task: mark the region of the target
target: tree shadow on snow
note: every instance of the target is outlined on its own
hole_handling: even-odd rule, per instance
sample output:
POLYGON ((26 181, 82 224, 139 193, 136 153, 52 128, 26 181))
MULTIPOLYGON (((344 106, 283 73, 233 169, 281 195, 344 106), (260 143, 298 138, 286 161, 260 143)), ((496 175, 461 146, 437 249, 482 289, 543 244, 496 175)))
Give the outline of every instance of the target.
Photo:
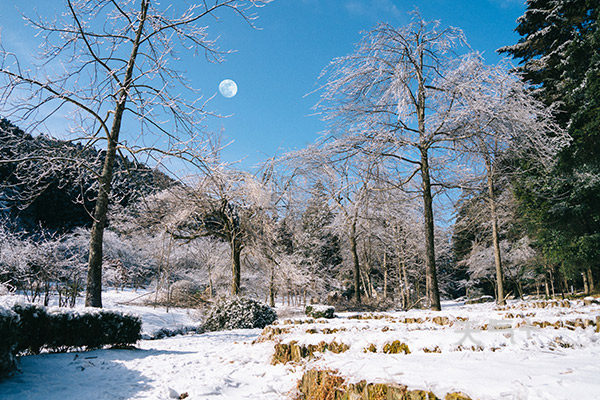
POLYGON ((154 356, 169 354, 187 354, 191 352, 177 351, 151 350, 99 350, 87 352, 45 354, 20 357, 19 370, 11 376, 0 381, 0 397, 4 400, 21 399, 37 399, 60 400, 75 399, 79 400, 92 399, 126 399, 134 397, 140 393, 152 388, 151 379, 136 370, 127 368, 123 362, 154 356))

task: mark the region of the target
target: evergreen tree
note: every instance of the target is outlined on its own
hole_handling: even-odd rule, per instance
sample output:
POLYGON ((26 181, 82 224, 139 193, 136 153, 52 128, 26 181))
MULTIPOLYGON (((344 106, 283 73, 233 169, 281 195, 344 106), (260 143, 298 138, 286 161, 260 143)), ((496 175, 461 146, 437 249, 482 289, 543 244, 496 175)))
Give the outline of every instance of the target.
MULTIPOLYGON (((518 21, 517 31, 522 37, 517 44, 499 50, 521 60, 519 69, 525 79, 532 84, 537 97, 554 109, 558 120, 568 131, 573 139, 572 143, 561 152, 554 170, 549 175, 533 169, 515 184, 521 202, 522 210, 529 222, 529 226, 549 263, 560 266, 564 274, 571 277, 583 274, 586 288, 593 287, 594 276, 600 268, 600 157, 600 37, 598 17, 600 5, 597 0, 529 0, 526 12, 518 21)), ((524 160, 522 167, 529 167, 524 160)))
POLYGON ((301 219, 301 223, 304 239, 302 245, 305 255, 312 260, 315 269, 314 273, 323 274, 327 276, 334 277, 336 273, 336 269, 342 262, 339 237, 329 229, 334 217, 333 213, 329 207, 327 194, 322 184, 318 181, 311 190, 311 195, 301 219))

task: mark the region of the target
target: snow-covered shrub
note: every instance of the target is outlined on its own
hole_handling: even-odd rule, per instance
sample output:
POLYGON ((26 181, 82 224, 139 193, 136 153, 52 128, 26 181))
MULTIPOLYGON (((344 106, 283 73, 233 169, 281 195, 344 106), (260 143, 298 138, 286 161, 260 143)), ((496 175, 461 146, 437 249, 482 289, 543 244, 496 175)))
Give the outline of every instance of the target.
POLYGON ((12 310, 19 316, 18 327, 18 344, 17 351, 33 354, 39 353, 43 348, 53 351, 63 351, 74 348, 97 348, 107 345, 127 345, 135 343, 140 338, 141 324, 139 317, 124 314, 119 312, 94 309, 75 310, 55 307, 49 308, 33 305, 15 305, 12 310))
POLYGON ((274 310, 265 304, 252 299, 236 297, 219 300, 211 309, 207 315, 204 327, 207 331, 253 328, 263 328, 276 320, 277 316, 274 310))
POLYGON ((16 364, 15 351, 17 347, 17 341, 18 335, 17 326, 18 316, 12 310, 0 306, 0 378, 1 378, 9 373, 14 369, 16 364))
POLYGON ((322 305, 308 305, 305 309, 305 314, 310 317, 317 319, 318 318, 326 318, 330 319, 335 317, 334 311, 335 313, 334 307, 322 305))
POLYGON ((172 328, 163 327, 151 334, 146 334, 142 335, 142 339, 147 340, 153 340, 162 339, 166 337, 171 337, 179 335, 184 335, 193 333, 197 334, 201 334, 205 332, 204 326, 200 325, 198 326, 186 326, 170 329, 172 328))
POLYGON ((19 316, 18 327, 18 342, 17 353, 25 352, 29 354, 38 354, 47 342, 51 334, 51 322, 45 308, 41 306, 32 304, 14 304, 13 311, 19 316))

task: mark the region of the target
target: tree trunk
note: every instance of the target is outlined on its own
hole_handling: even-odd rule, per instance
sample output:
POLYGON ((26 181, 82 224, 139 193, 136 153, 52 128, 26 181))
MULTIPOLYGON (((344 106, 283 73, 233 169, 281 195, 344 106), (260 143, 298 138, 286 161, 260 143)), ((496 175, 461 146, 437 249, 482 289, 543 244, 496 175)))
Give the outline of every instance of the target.
MULTIPOLYGON (((94 219, 90 235, 86 297, 86 307, 102 307, 102 269, 103 247, 103 236, 107 218, 108 205, 112 179, 117 144, 115 140, 111 138, 108 143, 108 147, 105 157, 100 183, 98 197, 95 204, 94 219)), ((115 128, 117 118, 119 126, 123 110, 119 114, 115 114, 115 121, 113 124, 113 130, 118 137, 118 128, 115 128)))
POLYGON ((402 270, 404 285, 404 292, 406 308, 410 303, 410 291, 407 273, 406 268, 406 266, 404 262, 402 262, 402 270))
POLYGON ((232 279, 231 294, 235 296, 239 295, 240 291, 241 269, 240 256, 242 247, 236 238, 234 237, 231 242, 232 260, 232 279))
POLYGON ((142 1, 140 19, 124 78, 118 93, 112 126, 107 139, 107 147, 103 167, 99 181, 98 197, 96 201, 90 238, 87 281, 86 298, 85 305, 89 307, 102 307, 102 267, 103 245, 103 235, 107 217, 109 199, 112 183, 114 164, 123 115, 126 106, 128 94, 132 80, 133 73, 149 5, 147 1, 142 1))
POLYGON ((500 305, 505 305, 505 299, 502 268, 500 243, 499 243, 498 220, 496 206, 494 189, 493 170, 490 160, 486 153, 485 159, 487 172, 488 197, 492 227, 492 240, 494 248, 494 257, 496 272, 497 304, 500 305))
POLYGON ((419 57, 417 70, 418 90, 415 106, 419 133, 420 138, 419 149, 421 156, 420 170, 422 179, 422 193, 424 209, 425 241, 426 252, 425 259, 426 285, 426 293, 429 305, 432 310, 440 311, 441 309, 435 260, 435 250, 434 223, 429 165, 428 156, 429 147, 431 144, 428 140, 425 123, 426 103, 426 96, 424 76, 423 70, 426 68, 424 60, 424 48, 419 48, 419 57))
POLYGON ((208 271, 209 287, 209 299, 212 299, 213 295, 213 289, 212 272, 212 268, 209 263, 207 267, 208 271))
POLYGON ((434 226, 431 187, 429 172, 428 159, 427 150, 421 150, 421 167, 424 213, 426 254, 425 259, 427 299, 432 310, 440 311, 441 309, 435 260, 435 249, 434 226))
POLYGON ((350 238, 351 250, 354 266, 354 278, 355 300, 356 304, 359 305, 361 304, 361 291, 360 278, 361 280, 360 272, 360 268, 359 259, 357 251, 356 230, 356 219, 354 219, 351 226, 350 234, 350 238))
POLYGON ((270 281, 269 290, 269 304, 271 307, 275 307, 275 292, 274 273, 274 268, 272 265, 271 267, 270 281))
POLYGON ((386 254, 384 251, 383 260, 384 282, 383 289, 383 298, 386 299, 387 299, 387 295, 388 287, 387 289, 388 283, 388 274, 386 258, 386 254))
POLYGON ((523 286, 521 280, 517 280, 516 282, 516 286, 518 293, 518 295, 520 299, 524 299, 524 295, 523 286))
POLYGON ((588 267, 587 270, 588 281, 589 291, 590 294, 594 292, 595 288, 595 285, 592 271, 591 267, 588 267))
POLYGON ((580 275, 582 275, 583 281, 584 293, 586 294, 590 294, 589 286, 588 281, 587 271, 585 271, 580 275))
POLYGON ((364 291, 364 293, 367 299, 370 297, 368 291, 368 285, 366 281, 365 275, 366 275, 364 271, 361 271, 361 279, 362 285, 361 285, 364 291))
POLYGON ((398 252, 398 283, 401 290, 400 296, 401 295, 403 309, 406 309, 407 305, 406 297, 405 296, 405 292, 406 288, 403 282, 403 265, 402 260, 399 254, 398 252))

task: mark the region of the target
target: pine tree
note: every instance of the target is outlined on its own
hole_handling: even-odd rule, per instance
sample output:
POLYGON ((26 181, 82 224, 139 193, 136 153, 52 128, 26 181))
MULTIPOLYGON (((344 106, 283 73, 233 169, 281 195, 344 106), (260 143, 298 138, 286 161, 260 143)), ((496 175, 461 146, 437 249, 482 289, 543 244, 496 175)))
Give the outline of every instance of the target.
POLYGON ((534 85, 536 94, 540 100, 557 109, 557 117, 562 124, 568 124, 573 113, 577 111, 578 104, 574 103, 571 94, 580 88, 590 67, 590 57, 597 49, 590 46, 589 38, 597 30, 598 6, 597 0, 528 0, 526 13, 518 19, 516 31, 522 37, 517 44, 500 48, 499 52, 508 54, 521 61, 518 70, 522 73, 525 80, 534 85))
MULTIPOLYGON (((525 79, 533 85, 536 96, 555 110, 558 121, 567 129, 574 141, 560 153, 554 170, 548 173, 533 170, 515 184, 521 202, 522 209, 529 223, 529 228, 534 234, 549 263, 560 266, 567 276, 574 277, 581 273, 585 274, 585 279, 593 281, 594 272, 600 269, 600 147, 600 37, 598 17, 600 6, 597 0, 529 0, 526 12, 518 21, 517 31, 522 37, 516 45, 505 47, 499 50, 521 60, 519 69, 525 79)), ((529 167, 524 160, 522 166, 529 167)))

